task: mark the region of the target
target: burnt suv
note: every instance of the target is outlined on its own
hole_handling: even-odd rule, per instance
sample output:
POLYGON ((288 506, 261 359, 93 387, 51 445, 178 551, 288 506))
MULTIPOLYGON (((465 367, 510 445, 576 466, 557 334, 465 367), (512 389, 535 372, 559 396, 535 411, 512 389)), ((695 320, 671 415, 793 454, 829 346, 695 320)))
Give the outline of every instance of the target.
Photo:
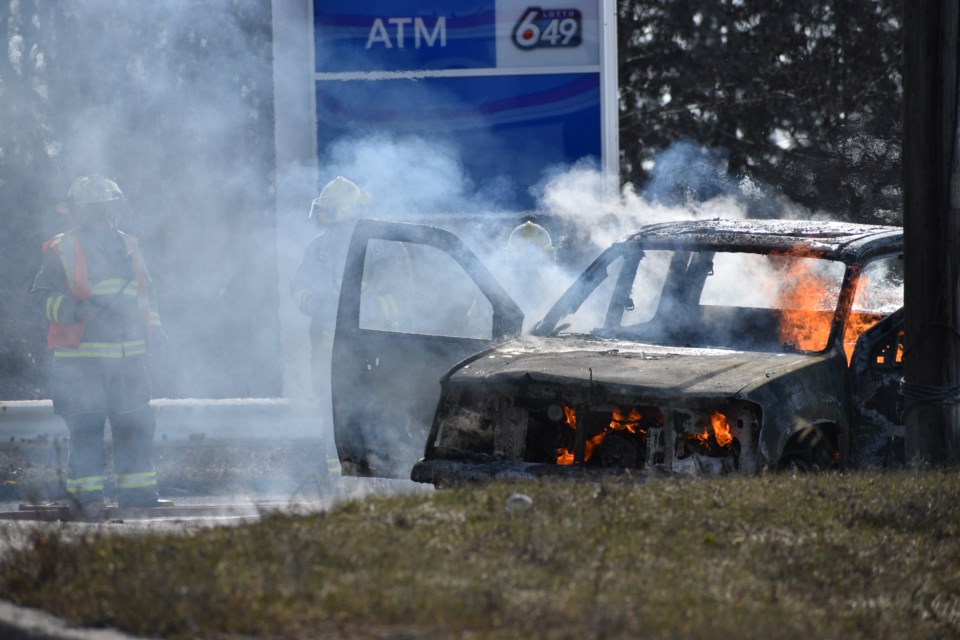
POLYGON ((521 337, 523 313, 473 253, 452 233, 427 226, 367 220, 358 222, 347 254, 333 350, 334 435, 344 474, 409 478, 438 486, 500 478, 625 475, 640 477, 655 472, 714 474, 791 466, 816 468, 897 463, 904 445, 899 390, 903 360, 903 292, 902 229, 834 222, 714 219, 648 225, 610 246, 578 277, 540 322, 521 337))

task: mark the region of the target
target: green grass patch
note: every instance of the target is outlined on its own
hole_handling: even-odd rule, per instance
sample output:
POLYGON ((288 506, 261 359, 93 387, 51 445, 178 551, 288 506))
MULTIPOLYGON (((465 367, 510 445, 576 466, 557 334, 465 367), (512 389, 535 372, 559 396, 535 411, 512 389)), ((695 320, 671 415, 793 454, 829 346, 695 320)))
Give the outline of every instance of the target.
POLYGON ((322 515, 271 515, 252 525, 195 530, 188 535, 148 533, 116 536, 107 525, 80 537, 55 528, 37 528, 24 548, 8 553, 0 567, 0 595, 16 603, 41 608, 78 623, 170 638, 315 637, 629 638, 939 638, 960 636, 960 478, 954 471, 894 474, 782 475, 695 480, 658 480, 643 484, 570 482, 507 484, 347 502, 322 515), (531 507, 508 509, 508 498, 518 492, 531 497, 531 507))

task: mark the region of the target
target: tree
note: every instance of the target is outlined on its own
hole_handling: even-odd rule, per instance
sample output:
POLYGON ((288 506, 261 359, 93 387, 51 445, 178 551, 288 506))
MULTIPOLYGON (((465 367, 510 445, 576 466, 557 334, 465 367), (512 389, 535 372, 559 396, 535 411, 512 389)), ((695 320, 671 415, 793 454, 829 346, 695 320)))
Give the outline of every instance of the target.
POLYGON ((0 131, 3 201, 12 211, 7 218, 14 232, 2 234, 13 250, 2 255, 4 274, 15 273, 10 296, 4 296, 3 321, 16 325, 3 335, 5 347, 12 350, 3 376, 6 396, 44 397, 42 316, 28 306, 26 294, 39 261, 41 241, 67 226, 54 208, 76 176, 98 172, 117 181, 126 194, 131 211, 123 225, 140 237, 146 262, 157 285, 164 322, 172 341, 170 361, 157 375, 157 395, 215 397, 278 394, 281 384, 275 226, 271 6, 269 0, 215 0, 189 4, 174 0, 77 0, 67 3, 35 1, 5 4, 1 12, 10 57, 0 61, 0 115, 4 124, 0 131))
POLYGON ((45 393, 45 380, 42 369, 43 356, 46 349, 45 338, 38 314, 28 306, 26 295, 39 262, 39 248, 43 240, 45 221, 42 213, 49 203, 46 195, 51 175, 55 173, 60 147, 52 128, 49 75, 49 54, 44 34, 49 28, 53 4, 35 0, 30 3, 7 3, 0 6, 0 20, 3 48, 7 55, 0 58, 0 157, 0 202, 4 203, 4 228, 0 239, 0 330, 0 378, 9 382, 0 397, 42 397, 45 393))
POLYGON ((900 72, 900 2, 896 0, 763 0, 747 2, 743 0, 625 0, 619 3, 619 30, 622 178, 643 185, 656 154, 678 140, 689 140, 712 149, 723 149, 731 172, 763 182, 810 209, 830 211, 842 219, 889 222, 900 218, 900 108, 903 90, 900 72))

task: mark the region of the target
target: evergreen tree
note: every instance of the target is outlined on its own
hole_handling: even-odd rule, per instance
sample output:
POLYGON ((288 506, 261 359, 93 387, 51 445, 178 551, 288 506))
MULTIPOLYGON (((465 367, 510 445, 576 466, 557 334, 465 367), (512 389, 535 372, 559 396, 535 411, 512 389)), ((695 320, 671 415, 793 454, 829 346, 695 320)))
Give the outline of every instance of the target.
POLYGON ((619 7, 621 177, 643 185, 657 152, 685 139, 724 155, 732 172, 767 184, 801 205, 848 220, 889 221, 899 218, 900 203, 901 5, 900 0, 621 0, 619 7))

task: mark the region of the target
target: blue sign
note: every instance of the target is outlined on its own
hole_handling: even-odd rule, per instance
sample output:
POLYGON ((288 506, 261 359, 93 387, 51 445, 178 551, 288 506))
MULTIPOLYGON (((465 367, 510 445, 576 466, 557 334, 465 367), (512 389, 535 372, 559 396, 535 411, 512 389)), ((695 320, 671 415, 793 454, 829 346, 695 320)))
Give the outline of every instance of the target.
POLYGON ((604 96, 610 94, 601 77, 601 0, 557 0, 555 5, 539 2, 528 5, 509 0, 313 0, 318 161, 324 166, 324 149, 345 136, 399 134, 438 138, 460 150, 463 165, 478 188, 490 182, 510 186, 516 207, 533 206, 529 190, 549 169, 592 158, 599 167, 604 157, 604 96))
POLYGON ((542 178, 545 168, 568 164, 586 157, 600 158, 601 125, 598 110, 600 88, 598 74, 552 74, 548 75, 457 78, 390 79, 373 82, 364 80, 317 83, 316 95, 319 148, 344 136, 371 136, 377 134, 413 134, 429 139, 442 139, 446 145, 457 148, 465 170, 478 185, 495 181, 502 196, 509 196, 517 207, 528 208, 534 204, 527 190, 542 178))
POLYGON ((432 3, 441 9, 423 9, 431 3, 420 0, 396 0, 389 2, 357 2, 353 0, 336 0, 325 2, 318 0, 315 4, 314 26, 315 32, 315 64, 317 72, 425 70, 496 67, 496 27, 494 2, 478 2, 474 0, 446 0, 432 3))

